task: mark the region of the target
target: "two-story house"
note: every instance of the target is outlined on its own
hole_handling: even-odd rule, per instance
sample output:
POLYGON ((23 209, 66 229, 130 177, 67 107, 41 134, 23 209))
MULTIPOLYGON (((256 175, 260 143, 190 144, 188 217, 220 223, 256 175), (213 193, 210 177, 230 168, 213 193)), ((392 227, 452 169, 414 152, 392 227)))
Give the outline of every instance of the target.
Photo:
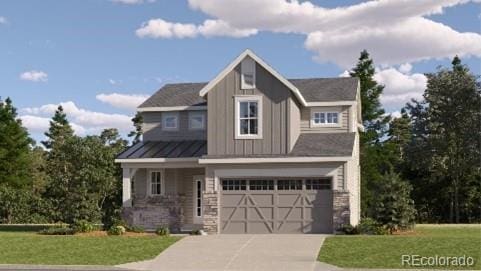
POLYGON ((251 51, 247 49, 212 80, 206 83, 189 83, 167 84, 137 108, 143 117, 143 140, 119 155, 117 159, 123 169, 123 216, 129 223, 151 229, 167 225, 174 231, 202 229, 210 233, 331 233, 345 223, 358 224, 360 213, 359 129, 362 129, 358 78, 332 78, 286 79, 251 51))

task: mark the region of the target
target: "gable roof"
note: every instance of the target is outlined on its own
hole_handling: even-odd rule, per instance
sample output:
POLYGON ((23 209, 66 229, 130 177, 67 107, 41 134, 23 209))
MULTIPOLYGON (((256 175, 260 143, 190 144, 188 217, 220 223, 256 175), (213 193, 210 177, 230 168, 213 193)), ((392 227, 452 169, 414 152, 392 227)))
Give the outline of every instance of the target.
POLYGON ((202 97, 204 96, 219 82, 243 60, 247 57, 251 58, 260 65, 268 71, 281 82, 292 91, 294 95, 298 98, 299 102, 304 106, 307 106, 307 103, 297 87, 293 85, 290 81, 286 79, 270 66, 259 57, 250 50, 247 49, 241 54, 223 70, 213 79, 205 86, 199 91, 199 95, 202 97))
POLYGON ((348 101, 355 101, 356 99, 357 90, 359 79, 355 77, 342 77, 340 78, 320 78, 298 79, 289 79, 289 81, 295 85, 300 91, 307 102, 319 102, 348 101))
MULTIPOLYGON (((358 78, 320 78, 298 79, 289 79, 287 80, 296 86, 308 104, 308 107, 311 103, 322 102, 351 101, 355 101, 357 92, 358 78)), ((176 107, 201 108, 206 105, 206 101, 198 93, 209 83, 201 82, 199 83, 190 83, 168 84, 164 86, 139 106, 139 111, 149 111, 145 109, 162 107, 163 108, 176 107)))
POLYGON ((206 104, 205 100, 198 95, 198 91, 204 87, 207 83, 179 83, 177 84, 166 84, 159 90, 140 105, 139 109, 145 108, 164 107, 191 106, 205 106, 206 104))

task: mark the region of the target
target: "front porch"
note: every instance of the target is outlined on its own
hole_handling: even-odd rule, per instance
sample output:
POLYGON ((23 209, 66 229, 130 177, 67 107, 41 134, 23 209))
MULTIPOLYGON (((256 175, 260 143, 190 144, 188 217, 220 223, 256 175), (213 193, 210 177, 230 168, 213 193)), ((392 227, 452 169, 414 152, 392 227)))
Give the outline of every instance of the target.
POLYGON ((154 230, 162 226, 167 226, 173 232, 189 232, 193 230, 203 229, 204 224, 203 219, 204 212, 203 208, 205 184, 205 171, 204 167, 172 168, 153 167, 145 168, 129 168, 123 167, 123 206, 122 217, 128 224, 142 227, 147 230, 154 230))

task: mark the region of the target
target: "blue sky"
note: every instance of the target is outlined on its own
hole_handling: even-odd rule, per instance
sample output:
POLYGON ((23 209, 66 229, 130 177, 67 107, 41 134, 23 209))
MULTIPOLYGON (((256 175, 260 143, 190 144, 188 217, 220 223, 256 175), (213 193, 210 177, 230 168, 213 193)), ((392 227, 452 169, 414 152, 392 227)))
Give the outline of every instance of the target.
POLYGON ((425 85, 424 73, 434 71, 438 65, 449 65, 451 57, 456 53, 477 74, 481 74, 481 14, 480 3, 451 0, 426 1, 410 0, 413 4, 408 9, 398 1, 384 1, 363 3, 359 1, 336 1, 286 2, 282 0, 233 0, 226 5, 226 1, 208 0, 175 1, 167 0, 136 0, 28 1, 0 1, 0 97, 11 97, 29 131, 36 140, 41 140, 49 118, 57 104, 64 103, 78 134, 96 133, 107 126, 116 126, 124 133, 128 131, 136 103, 154 92, 167 82, 208 81, 246 48, 250 48, 287 78, 320 77, 337 77, 356 62, 360 49, 365 48, 370 51, 379 68, 376 79, 387 86, 383 103, 388 111, 395 112, 411 97, 419 97, 425 85), (274 11, 282 7, 285 13, 280 15, 274 11))

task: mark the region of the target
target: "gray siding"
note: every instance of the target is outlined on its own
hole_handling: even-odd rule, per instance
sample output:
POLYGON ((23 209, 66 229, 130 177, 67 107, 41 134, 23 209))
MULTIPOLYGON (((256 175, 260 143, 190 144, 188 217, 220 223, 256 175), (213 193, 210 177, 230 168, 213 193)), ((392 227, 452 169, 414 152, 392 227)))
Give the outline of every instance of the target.
POLYGON ((338 107, 305 107, 301 108, 301 118, 300 125, 301 133, 315 133, 330 132, 328 133, 337 132, 349 132, 349 106, 340 106, 338 107), (310 122, 311 118, 311 110, 332 111, 336 112, 339 111, 341 116, 339 116, 341 123, 341 127, 312 127, 310 122))
POLYGON ((288 124, 289 128, 289 151, 291 151, 295 144, 299 136, 300 132, 300 117, 301 119, 300 107, 298 104, 294 99, 290 99, 289 104, 289 120, 288 124))
POLYGON ((175 131, 168 131, 162 130, 162 112, 143 112, 142 115, 144 122, 142 126, 143 132, 143 140, 146 141, 173 140, 194 140, 198 139, 205 140, 207 137, 206 133, 208 129, 200 130, 190 130, 188 121, 189 111, 179 111, 179 129, 175 131))
POLYGON ((289 152, 289 133, 288 122, 289 100, 293 99, 289 89, 262 67, 256 64, 256 89, 248 90, 240 90, 240 65, 228 74, 208 93, 208 155, 228 155, 239 156, 253 154, 284 154, 289 152), (236 95, 263 95, 263 132, 262 139, 249 140, 241 139, 235 139, 234 131, 235 119, 235 103, 234 99, 236 95))

